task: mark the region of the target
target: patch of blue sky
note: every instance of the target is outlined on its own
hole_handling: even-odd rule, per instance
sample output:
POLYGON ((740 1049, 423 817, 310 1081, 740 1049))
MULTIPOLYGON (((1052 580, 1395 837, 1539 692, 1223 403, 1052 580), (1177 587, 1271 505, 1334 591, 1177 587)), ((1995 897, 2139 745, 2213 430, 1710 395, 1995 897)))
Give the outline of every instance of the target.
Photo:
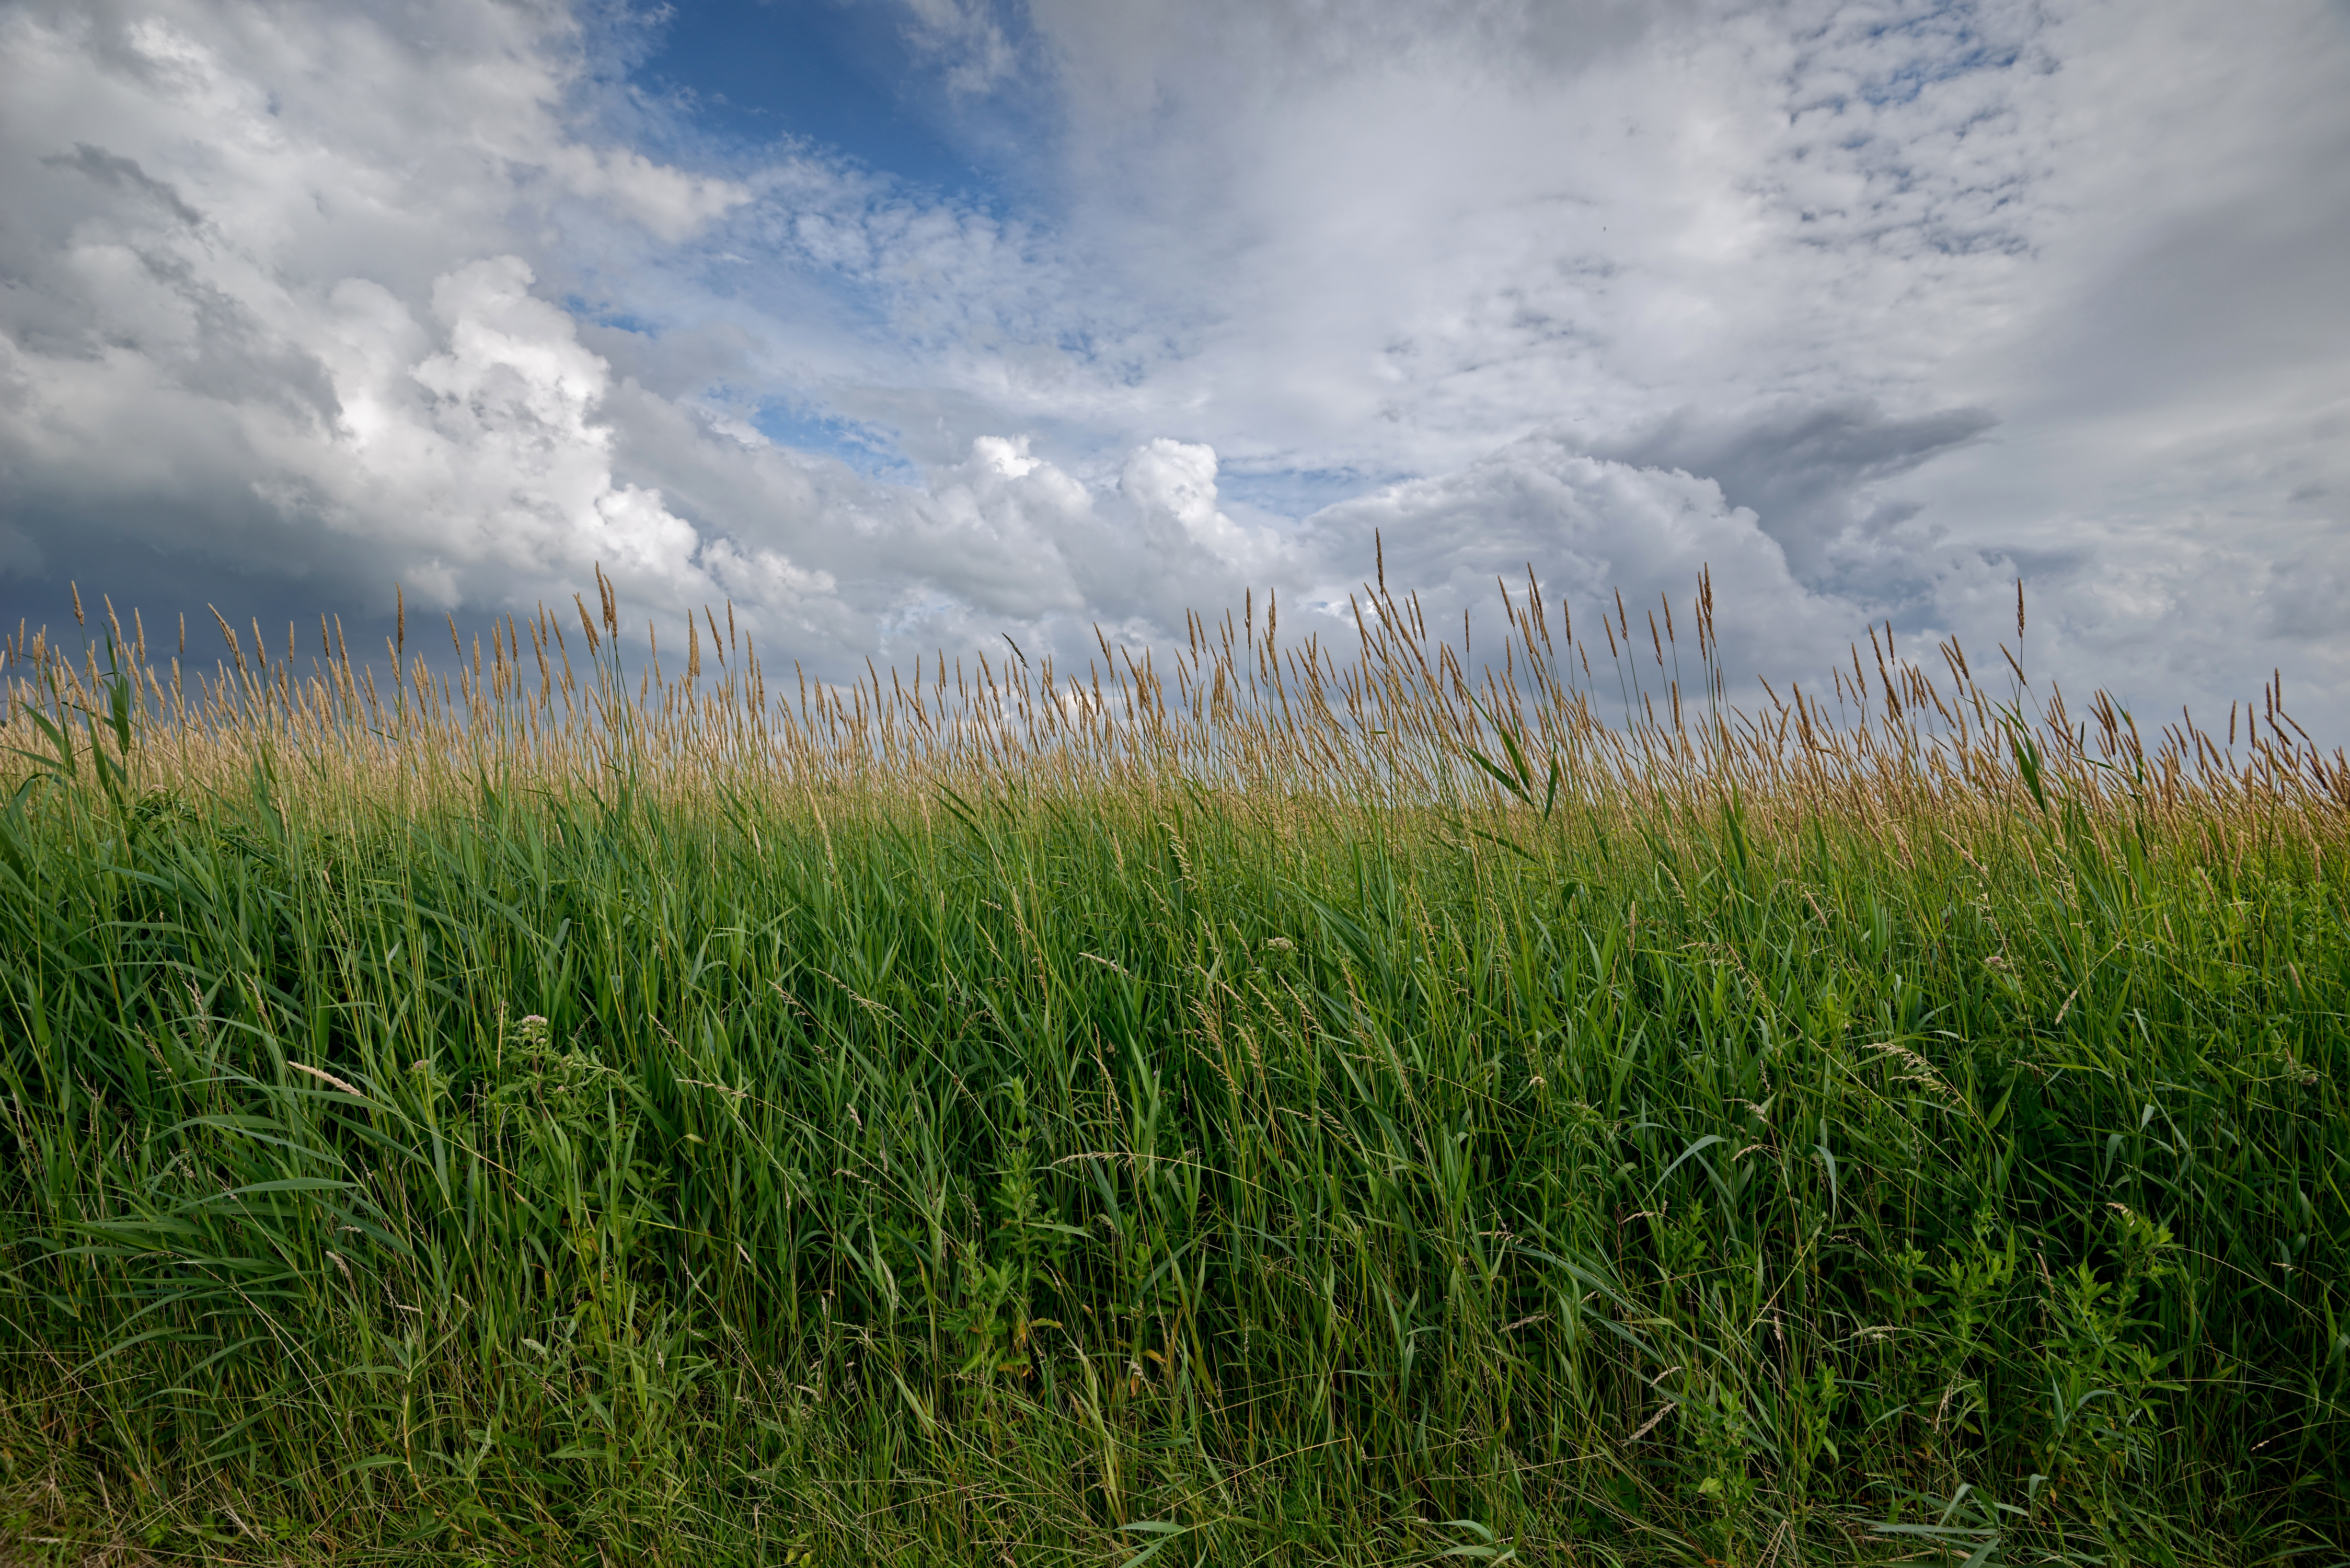
POLYGON ((577 294, 566 294, 562 301, 565 310, 576 318, 606 327, 650 338, 658 338, 663 331, 660 323, 630 312, 602 307, 577 294))
POLYGON ((874 480, 899 483, 919 483, 920 471, 901 452, 893 433, 879 426, 829 415, 812 406, 769 399, 758 404, 748 421, 761 434, 780 446, 836 458, 858 472, 874 480))
POLYGON ((822 149, 873 171, 987 205, 996 204, 1000 171, 979 159, 930 62, 912 40, 903 9, 866 0, 684 0, 650 21, 629 77, 639 88, 674 103, 703 137, 747 154, 789 140, 822 149))
POLYGON ((1219 495, 1275 517, 1300 520, 1327 506, 1365 494, 1402 476, 1368 474, 1355 469, 1253 469, 1227 464, 1216 475, 1219 495))
POLYGON ((2017 44, 1991 40, 1978 26, 1978 7, 1965 0, 1945 0, 1921 14, 1872 25, 1861 29, 1862 36, 1872 38, 1902 37, 1917 41, 1918 53, 1892 70, 1864 80, 1858 96, 1875 108, 1913 101, 1926 88, 1982 70, 2003 70, 2015 67, 2024 52, 2017 44))
POLYGON ((1862 99, 1877 108, 1911 102, 1929 87, 1981 70, 2002 70, 2013 67, 2022 57, 2020 49, 1982 45, 1935 59, 1913 61, 1863 86, 1862 99))

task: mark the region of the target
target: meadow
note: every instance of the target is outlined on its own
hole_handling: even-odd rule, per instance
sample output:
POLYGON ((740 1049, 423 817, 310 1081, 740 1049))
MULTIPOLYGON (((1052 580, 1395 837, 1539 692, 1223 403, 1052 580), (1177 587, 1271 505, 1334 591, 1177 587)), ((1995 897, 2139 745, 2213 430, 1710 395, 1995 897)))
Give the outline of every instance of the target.
POLYGON ((2298 732, 2277 685, 2208 732, 2184 717, 2153 734, 2100 693, 2074 709, 2011 649, 1900 650, 1879 627, 1825 686, 1729 706, 1705 583, 1681 606, 1566 607, 1503 584, 1513 639, 1471 660, 1404 596, 1367 585, 1346 638, 1283 636, 1271 600, 1075 673, 1020 649, 826 686, 766 669, 728 614, 635 636, 610 589, 426 659, 406 627, 375 668, 327 622, 276 647, 225 623, 167 637, 98 606, 63 639, 20 629, 7 649, 9 803, 0 826, 0 1552, 10 1562, 1100 1564, 2338 1563, 2348 1561, 2350 766, 2298 732))

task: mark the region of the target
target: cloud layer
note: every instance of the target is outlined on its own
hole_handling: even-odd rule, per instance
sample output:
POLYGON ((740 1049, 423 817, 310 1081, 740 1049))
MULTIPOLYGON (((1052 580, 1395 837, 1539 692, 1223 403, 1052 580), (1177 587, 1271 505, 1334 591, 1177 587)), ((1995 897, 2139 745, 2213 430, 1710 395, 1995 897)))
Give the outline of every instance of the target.
POLYGON ((0 8, 0 598, 46 619, 67 576, 167 612, 220 596, 265 610, 381 607, 390 586, 463 615, 568 597, 600 562, 648 614, 731 597, 769 646, 828 670, 1016 636, 1055 647, 1159 639, 1255 587, 1336 614, 1383 540, 1389 575, 1453 617, 1530 566, 1569 597, 1680 596, 1711 566, 1732 655, 1767 672, 1808 676, 1869 618, 1986 641, 2011 618, 2013 576, 2033 583, 2036 661, 2153 708, 2242 695, 2283 664, 2302 713, 2350 730, 2350 310, 2336 280, 2350 222, 2350 21, 2322 0, 2218 16, 2201 4, 1475 0, 1352 6, 1239 0, 902 0, 909 57, 992 148, 1016 102, 1029 134, 994 196, 945 198, 817 145, 723 146, 613 66, 612 17, 558 5, 423 0, 398 11, 206 0, 19 3, 0 8))

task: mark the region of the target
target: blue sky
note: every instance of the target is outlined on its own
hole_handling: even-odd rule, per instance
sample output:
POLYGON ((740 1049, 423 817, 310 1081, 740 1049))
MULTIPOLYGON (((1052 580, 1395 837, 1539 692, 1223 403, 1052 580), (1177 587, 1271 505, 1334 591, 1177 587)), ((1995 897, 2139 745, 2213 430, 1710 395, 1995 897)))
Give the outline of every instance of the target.
POLYGON ((627 77, 640 91, 681 99, 696 127, 714 139, 736 140, 752 159, 781 138, 808 141, 873 169, 942 192, 972 192, 993 195, 994 177, 946 109, 901 17, 889 9, 826 0, 722 0, 672 6, 656 19, 623 23, 619 30, 637 39, 627 77))
POLYGON ((2036 667, 2160 712, 2248 696, 2279 666, 2303 715, 2350 729, 2350 8, 2338 0, 797 0, 654 7, 612 0, 442 0, 331 7, 249 0, 0 0, 0 611, 55 623, 70 579, 166 618, 214 601, 243 615, 380 617, 392 586, 461 619, 567 597, 601 565, 649 615, 731 597, 769 648, 842 670, 934 648, 1157 640, 1253 589, 1277 588, 1306 626, 1368 573, 1375 531, 1398 577, 1453 617, 1529 565, 1570 599, 1686 593, 1711 567, 1730 652, 1753 671, 1804 679, 1870 620, 1988 645, 2030 579, 2036 667))

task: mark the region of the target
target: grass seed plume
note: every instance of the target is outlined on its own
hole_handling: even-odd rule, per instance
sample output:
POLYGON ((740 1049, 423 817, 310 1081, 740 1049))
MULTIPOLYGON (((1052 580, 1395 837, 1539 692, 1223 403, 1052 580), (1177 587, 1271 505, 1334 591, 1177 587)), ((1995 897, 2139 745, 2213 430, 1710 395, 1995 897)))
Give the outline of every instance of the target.
POLYGON ((338 629, 218 626, 225 659, 202 670, 102 604, 65 640, 22 628, 5 648, 9 784, 0 866, 0 1542, 58 1561, 1380 1563, 1462 1556, 1495 1563, 2319 1562, 2345 1537, 2348 766, 2293 724, 2279 681, 2210 729, 2033 685, 2017 649, 1906 650, 1878 626, 1841 670, 1738 706, 1711 639, 1713 600, 1562 607, 1533 581, 1500 585, 1513 635, 1474 663, 1381 582, 1357 595, 1344 639, 1285 632, 1272 598, 1190 624, 1179 649, 1100 648, 1082 671, 1013 648, 827 684, 764 666, 730 609, 636 634, 600 574, 598 600, 498 619, 435 663, 398 631, 374 665, 338 629))

